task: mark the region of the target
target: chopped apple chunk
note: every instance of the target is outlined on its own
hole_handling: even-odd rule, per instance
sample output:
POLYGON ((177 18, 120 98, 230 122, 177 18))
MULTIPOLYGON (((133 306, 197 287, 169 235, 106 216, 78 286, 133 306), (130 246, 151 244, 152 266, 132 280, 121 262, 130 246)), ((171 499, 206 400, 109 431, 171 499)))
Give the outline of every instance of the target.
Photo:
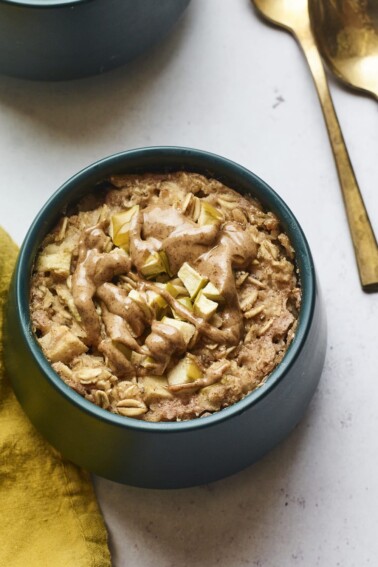
POLYGON ((168 256, 164 250, 159 251, 159 255, 163 263, 165 268, 165 272, 170 276, 172 276, 173 275, 170 269, 169 261, 168 256))
POLYGON ((53 243, 46 246, 39 256, 36 265, 36 270, 39 272, 52 272, 65 277, 69 277, 70 271, 72 253, 71 249, 65 247, 64 244, 58 245, 53 243))
POLYGON ((167 307, 167 303, 163 297, 158 293, 152 290, 148 290, 146 293, 147 297, 147 301, 150 306, 154 309, 163 309, 167 307))
POLYGON ((188 291, 191 298, 194 298, 201 289, 205 286, 208 281, 208 278, 202 276, 193 268, 186 262, 181 266, 181 267, 178 273, 179 277, 188 291))
POLYGON ((221 301, 222 297, 219 291, 215 285, 210 282, 203 288, 202 293, 209 299, 215 301, 221 301))
POLYGON ((139 210, 139 205, 135 205, 129 209, 116 214, 111 217, 110 228, 110 235, 115 245, 123 248, 127 250, 129 249, 130 239, 129 235, 130 227, 130 222, 132 218, 139 210))
POLYGON ((176 328, 181 332, 186 343, 188 345, 190 341, 194 335, 195 331, 195 326, 190 323, 164 316, 161 322, 172 326, 176 328))
MULTIPOLYGON (((180 297, 176 300, 185 307, 191 312, 193 311, 193 304, 189 297, 184 296, 186 297, 180 297)), ((182 318, 172 307, 172 313, 174 318, 178 320, 182 320, 182 318)))
POLYGON ((181 296, 188 296, 188 290, 182 284, 180 280, 180 284, 172 284, 176 291, 176 297, 181 296))
POLYGON ((159 283, 154 284, 161 289, 169 293, 172 297, 176 298, 176 297, 178 294, 178 292, 175 286, 170 282, 164 283, 159 283))
POLYGON ((209 224, 216 224, 222 222, 224 218, 223 214, 217 209, 209 203, 205 201, 202 201, 200 214, 198 220, 198 224, 201 226, 209 224))
POLYGON ((168 262, 166 254, 163 252, 152 252, 148 257, 145 262, 141 270, 142 274, 147 278, 152 278, 157 276, 160 274, 164 274, 168 273, 169 268, 167 262, 168 262))
POLYGON ((209 319, 214 314, 218 307, 218 303, 209 299, 204 295, 202 290, 197 296, 194 305, 194 313, 204 318, 205 319, 209 319))
POLYGON ((46 357, 52 362, 60 362, 67 363, 77 356, 86 352, 88 348, 85 344, 64 325, 58 325, 51 328, 49 332, 39 339, 39 342, 46 357))
POLYGON ((189 383, 198 379, 202 378, 202 371, 191 356, 187 356, 181 360, 168 374, 168 382, 169 386, 175 386, 189 383))

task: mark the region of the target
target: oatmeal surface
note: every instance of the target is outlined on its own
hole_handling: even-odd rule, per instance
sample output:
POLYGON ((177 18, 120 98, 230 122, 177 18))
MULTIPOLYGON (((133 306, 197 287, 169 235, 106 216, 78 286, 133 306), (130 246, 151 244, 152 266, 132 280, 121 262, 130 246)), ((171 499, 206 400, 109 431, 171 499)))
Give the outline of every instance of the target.
POLYGON ((276 216, 250 197, 244 197, 217 181, 194 173, 178 172, 170 174, 118 175, 99 185, 71 211, 66 214, 42 243, 32 274, 30 304, 33 331, 45 355, 61 378, 86 399, 116 414, 151 421, 181 421, 209 415, 238 401, 261 384, 282 359, 294 335, 301 301, 301 293, 295 265, 294 251, 276 216))

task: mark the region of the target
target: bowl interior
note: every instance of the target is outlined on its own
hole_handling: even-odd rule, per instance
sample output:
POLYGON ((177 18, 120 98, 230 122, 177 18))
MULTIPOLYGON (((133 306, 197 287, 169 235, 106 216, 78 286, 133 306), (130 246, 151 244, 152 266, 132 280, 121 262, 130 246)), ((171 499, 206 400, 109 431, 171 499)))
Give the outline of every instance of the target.
POLYGON ((36 217, 26 236, 20 252, 16 273, 16 291, 23 334, 31 352, 42 372, 64 396, 83 410, 105 421, 109 421, 122 427, 135 429, 168 431, 206 427, 244 411, 248 407, 256 403, 277 385, 294 362, 302 349, 312 320, 315 300, 315 272, 311 254, 305 236, 293 214, 279 196, 261 179, 240 165, 214 154, 188 148, 168 147, 153 147, 128 151, 108 157, 86 168, 67 181, 47 202, 36 217), (302 291, 302 302, 296 334, 283 359, 262 385, 238 402, 208 417, 177 423, 150 423, 115 415, 87 401, 65 384, 52 368, 43 354, 31 331, 29 309, 30 278, 35 256, 42 240, 67 208, 93 189, 95 185, 111 174, 174 171, 181 170, 196 172, 209 177, 213 177, 243 194, 250 194, 278 216, 296 251, 296 259, 302 291))

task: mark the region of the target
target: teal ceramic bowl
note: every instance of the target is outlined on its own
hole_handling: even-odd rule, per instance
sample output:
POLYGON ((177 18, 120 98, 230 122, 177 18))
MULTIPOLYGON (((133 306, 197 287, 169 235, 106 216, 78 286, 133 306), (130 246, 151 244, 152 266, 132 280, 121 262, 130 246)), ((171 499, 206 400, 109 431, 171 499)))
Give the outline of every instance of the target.
POLYGON ((55 80, 65 80, 104 72, 131 60, 149 48, 164 36, 171 28, 191 0, 0 0, 0 73, 32 79, 55 80))
POLYGON ((97 474, 115 481, 143 487, 176 488, 210 482, 239 471, 257 460, 286 436, 301 419, 319 381, 324 361, 326 345, 326 324, 312 257, 304 235, 296 219, 283 201, 265 182, 243 167, 222 157, 198 150, 175 147, 159 147, 133 150, 106 158, 88 167, 66 182, 49 200, 35 219, 23 243, 11 285, 5 320, 5 364, 15 392, 28 417, 55 448, 72 461, 97 474), (178 423, 150 423, 115 415, 98 407, 84 399, 61 380, 44 357, 31 331, 29 311, 29 283, 34 259, 42 240, 65 208, 92 190, 94 185, 112 173, 173 171, 177 170, 195 171, 218 179, 243 194, 250 194, 258 198, 263 205, 278 215, 295 249, 303 296, 297 332, 284 358, 262 386, 237 403, 211 416, 178 423))

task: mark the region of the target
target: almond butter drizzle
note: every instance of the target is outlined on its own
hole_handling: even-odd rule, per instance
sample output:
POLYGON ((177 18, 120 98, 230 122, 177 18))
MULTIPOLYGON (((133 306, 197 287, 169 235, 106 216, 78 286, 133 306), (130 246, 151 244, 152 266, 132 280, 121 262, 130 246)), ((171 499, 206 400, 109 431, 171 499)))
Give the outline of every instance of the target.
POLYGON ((80 243, 78 261, 72 279, 72 295, 87 335, 87 344, 96 347, 112 361, 115 368, 125 376, 131 373, 126 357, 115 352, 111 341, 116 341, 137 352, 149 352, 153 358, 160 362, 167 362, 172 354, 185 353, 185 346, 181 332, 156 320, 136 302, 128 297, 128 293, 110 282, 115 276, 128 273, 133 266, 138 270, 139 290, 152 290, 162 296, 182 319, 195 325, 198 332, 219 344, 237 345, 240 340, 243 329, 243 321, 237 297, 233 268, 241 269, 249 264, 256 255, 256 245, 250 232, 236 222, 228 222, 222 225, 219 221, 201 227, 172 206, 150 206, 133 216, 130 225, 130 256, 119 247, 110 252, 104 252, 109 240, 104 231, 104 221, 84 231, 80 243), (166 251, 171 272, 176 274, 184 262, 188 262, 202 275, 216 286, 224 299, 222 314, 223 324, 219 329, 191 312, 164 290, 139 275, 146 259, 152 251, 166 251), (96 309, 94 298, 100 301, 101 317, 109 339, 102 340, 100 316, 96 309), (151 332, 146 339, 144 347, 140 346, 137 340, 144 332, 147 326, 151 326, 151 332))

